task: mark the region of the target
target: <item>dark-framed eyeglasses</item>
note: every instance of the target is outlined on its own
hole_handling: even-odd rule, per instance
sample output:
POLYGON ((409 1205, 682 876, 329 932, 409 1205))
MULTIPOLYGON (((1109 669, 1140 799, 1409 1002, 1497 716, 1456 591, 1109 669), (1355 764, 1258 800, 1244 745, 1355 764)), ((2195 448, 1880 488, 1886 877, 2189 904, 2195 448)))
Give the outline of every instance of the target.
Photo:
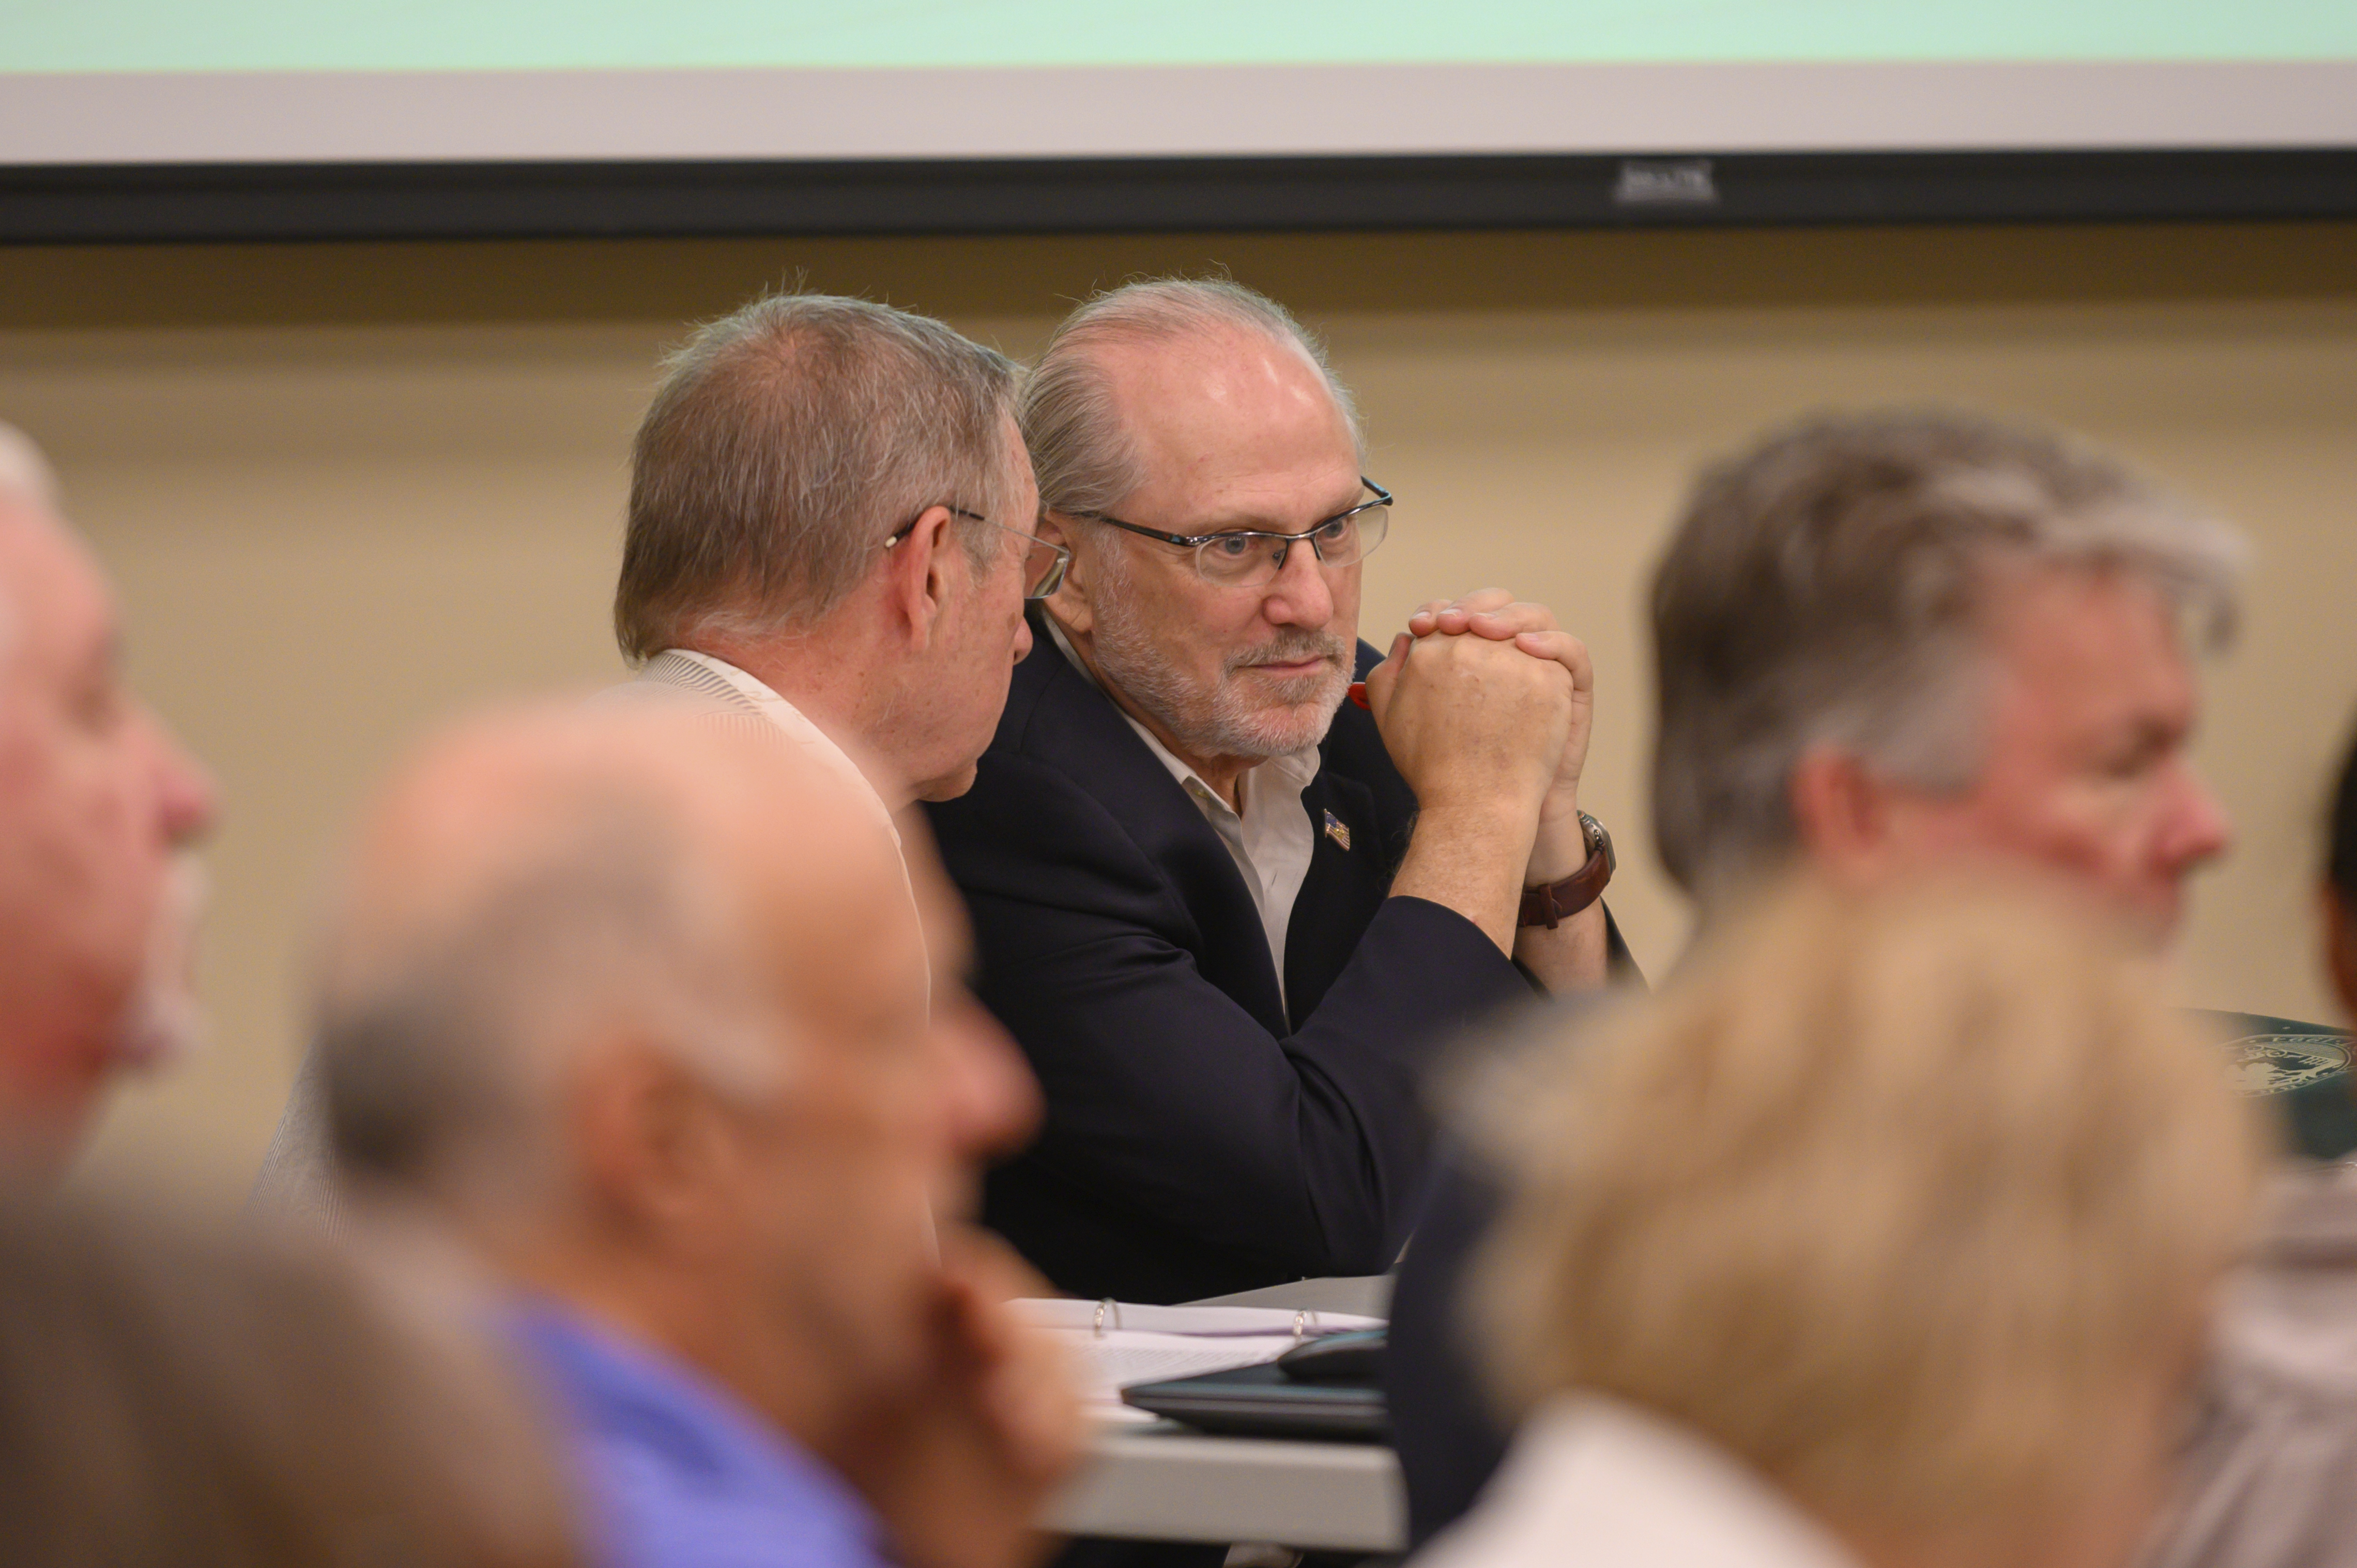
POLYGON ((1373 497, 1297 534, 1239 529, 1201 535, 1185 535, 1141 526, 1103 513, 1077 512, 1072 515, 1192 551, 1198 573, 1206 580, 1223 586, 1257 586, 1275 579, 1294 544, 1307 542, 1321 564, 1337 567, 1353 564, 1374 552, 1386 537, 1394 494, 1362 476, 1361 484, 1373 497))
MULTIPOLYGON (((953 516, 990 526, 1026 542, 1025 599, 1042 599, 1053 595, 1061 585, 1071 556, 1069 548, 1039 538, 1034 533, 1014 529, 966 510, 942 503, 953 516)), ((888 551, 902 542, 922 519, 921 512, 882 542, 888 551)))

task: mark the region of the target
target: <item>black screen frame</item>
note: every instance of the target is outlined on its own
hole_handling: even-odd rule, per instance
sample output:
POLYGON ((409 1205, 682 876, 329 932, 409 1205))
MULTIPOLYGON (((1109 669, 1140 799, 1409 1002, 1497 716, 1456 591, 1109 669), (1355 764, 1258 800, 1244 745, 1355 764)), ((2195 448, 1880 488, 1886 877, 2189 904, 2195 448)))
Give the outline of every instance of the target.
POLYGON ((252 164, 14 166, 0 167, 0 244, 845 236, 1618 228, 1986 222, 2346 220, 2357 218, 2357 147, 2272 148, 1585 155, 1473 155, 1353 156, 252 164))

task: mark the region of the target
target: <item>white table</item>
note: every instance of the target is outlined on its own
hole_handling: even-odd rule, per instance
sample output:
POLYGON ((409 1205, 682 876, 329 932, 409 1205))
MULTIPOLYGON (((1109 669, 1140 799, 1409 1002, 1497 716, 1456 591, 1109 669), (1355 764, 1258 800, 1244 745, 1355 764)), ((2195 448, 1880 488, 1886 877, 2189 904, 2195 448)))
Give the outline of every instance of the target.
MULTIPOLYGON (((1203 1435, 1169 1422, 1148 1426, 1103 1426, 1093 1436, 1090 1465, 1051 1504, 1046 1523, 1060 1532, 1134 1539, 1215 1542, 1268 1541, 1307 1549, 1399 1552, 1405 1544, 1405 1508, 1395 1455, 1386 1445, 1340 1442, 1306 1442, 1203 1435)), ((1216 1298, 1203 1305, 1254 1305, 1384 1316, 1388 1310, 1389 1279, 1372 1277, 1306 1281, 1216 1298)))

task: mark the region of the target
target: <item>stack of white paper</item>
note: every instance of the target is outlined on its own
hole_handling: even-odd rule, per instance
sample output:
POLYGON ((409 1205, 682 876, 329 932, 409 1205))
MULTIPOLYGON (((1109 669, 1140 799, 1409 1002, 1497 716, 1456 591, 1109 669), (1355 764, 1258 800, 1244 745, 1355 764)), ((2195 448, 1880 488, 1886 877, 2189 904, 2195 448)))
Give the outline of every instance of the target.
POLYGON ((1104 1420, 1144 1422, 1155 1417, 1120 1402, 1119 1390, 1131 1384, 1168 1380, 1272 1360, 1308 1337, 1384 1326, 1383 1319, 1347 1314, 1260 1307, 1211 1306, 1158 1306, 1058 1299, 1025 1299, 1012 1304, 1029 1321, 1058 1333, 1071 1347, 1092 1413, 1104 1420))

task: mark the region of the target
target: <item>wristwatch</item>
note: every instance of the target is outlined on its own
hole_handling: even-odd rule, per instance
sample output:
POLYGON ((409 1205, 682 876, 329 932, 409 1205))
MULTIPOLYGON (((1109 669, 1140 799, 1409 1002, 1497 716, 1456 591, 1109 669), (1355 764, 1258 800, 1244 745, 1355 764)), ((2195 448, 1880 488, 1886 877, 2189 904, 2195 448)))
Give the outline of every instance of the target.
POLYGON ((1577 816, 1590 853, 1585 864, 1572 875, 1555 883, 1525 888, 1521 906, 1518 925, 1555 929, 1560 921, 1584 910, 1599 897, 1615 871, 1617 862, 1610 834, 1599 822, 1583 811, 1577 816))

